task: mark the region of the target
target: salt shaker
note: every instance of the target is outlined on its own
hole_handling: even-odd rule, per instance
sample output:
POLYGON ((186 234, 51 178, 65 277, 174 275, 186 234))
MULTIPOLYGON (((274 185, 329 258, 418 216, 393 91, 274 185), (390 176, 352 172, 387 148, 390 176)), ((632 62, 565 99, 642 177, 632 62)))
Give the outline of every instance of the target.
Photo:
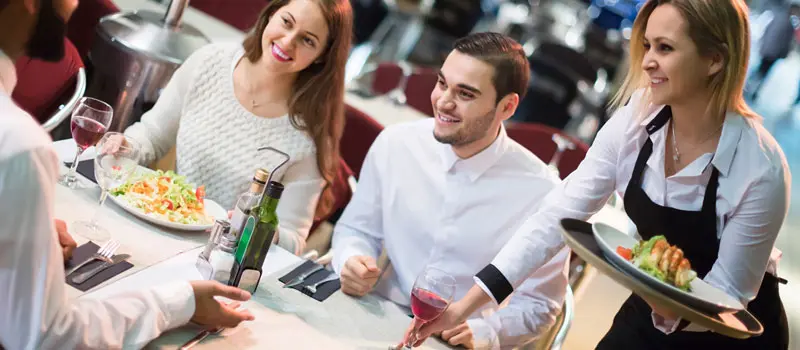
POLYGON ((218 243, 211 253, 209 259, 212 270, 212 279, 224 284, 229 282, 231 272, 235 260, 234 253, 237 247, 238 242, 238 238, 231 234, 227 233, 220 237, 218 243))
POLYGON ((219 219, 214 222, 211 230, 208 241, 203 250, 199 255, 196 263, 196 267, 204 279, 211 279, 213 276, 213 270, 209 260, 212 252, 218 244, 222 236, 230 232, 230 224, 227 220, 219 219))

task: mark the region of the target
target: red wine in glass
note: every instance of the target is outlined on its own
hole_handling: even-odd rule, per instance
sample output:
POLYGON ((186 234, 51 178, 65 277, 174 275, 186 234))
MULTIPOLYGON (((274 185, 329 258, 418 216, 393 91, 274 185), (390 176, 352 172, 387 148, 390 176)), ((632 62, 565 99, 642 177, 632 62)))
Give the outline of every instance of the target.
POLYGON ((71 131, 73 138, 78 146, 85 149, 94 145, 102 138, 106 131, 106 126, 95 120, 89 118, 78 116, 74 116, 71 121, 71 131))
POLYGON ((412 313, 419 319, 426 322, 431 321, 441 315, 448 305, 448 301, 432 292, 421 288, 416 288, 412 291, 411 300, 411 305, 412 313))
POLYGON ((404 343, 404 348, 411 349, 410 345, 417 341, 417 332, 422 324, 432 321, 444 313, 449 304, 452 300, 455 289, 455 281, 453 277, 443 270, 429 266, 418 275, 412 288, 411 297, 411 308, 414 315, 414 326, 404 343))

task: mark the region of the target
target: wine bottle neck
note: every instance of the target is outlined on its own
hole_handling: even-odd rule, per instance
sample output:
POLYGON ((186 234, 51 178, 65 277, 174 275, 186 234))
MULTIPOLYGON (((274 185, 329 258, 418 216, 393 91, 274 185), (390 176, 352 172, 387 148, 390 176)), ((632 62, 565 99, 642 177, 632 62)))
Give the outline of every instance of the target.
POLYGON ((264 196, 261 202, 259 211, 259 215, 260 221, 270 221, 276 217, 276 210, 279 202, 279 198, 275 198, 268 196, 264 196))

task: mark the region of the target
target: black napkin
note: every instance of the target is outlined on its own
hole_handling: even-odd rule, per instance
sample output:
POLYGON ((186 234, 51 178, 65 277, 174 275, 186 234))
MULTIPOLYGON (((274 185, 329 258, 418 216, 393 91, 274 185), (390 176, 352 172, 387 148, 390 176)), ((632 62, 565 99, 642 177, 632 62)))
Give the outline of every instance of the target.
MULTIPOLYGON (((304 288, 304 286, 314 284, 315 282, 320 281, 335 273, 326 269, 324 269, 314 273, 306 278, 301 284, 291 287, 318 301, 323 301, 335 292, 341 288, 339 279, 323 283, 323 284, 317 287, 317 291, 315 294, 311 295, 309 291, 304 288)), ((305 261, 305 262, 284 276, 279 278, 279 281, 285 284, 291 281, 297 276, 315 267, 317 264, 311 261, 305 261)))
MULTIPOLYGON (((81 291, 86 291, 127 270, 134 266, 130 263, 125 261, 112 266, 105 269, 86 281, 80 284, 74 284, 70 279, 81 272, 88 271, 103 262, 96 260, 85 265, 68 276, 65 281, 71 286, 81 291)), ((65 262, 65 271, 81 263, 90 257, 99 250, 99 246, 92 242, 88 242, 80 246, 75 249, 71 258, 65 262)))
MULTIPOLYGON (((89 159, 87 160, 79 161, 76 170, 76 172, 80 174, 91 181, 97 183, 95 176, 94 167, 94 159, 89 159)), ((66 162, 65 165, 69 168, 73 164, 70 162, 66 162)))

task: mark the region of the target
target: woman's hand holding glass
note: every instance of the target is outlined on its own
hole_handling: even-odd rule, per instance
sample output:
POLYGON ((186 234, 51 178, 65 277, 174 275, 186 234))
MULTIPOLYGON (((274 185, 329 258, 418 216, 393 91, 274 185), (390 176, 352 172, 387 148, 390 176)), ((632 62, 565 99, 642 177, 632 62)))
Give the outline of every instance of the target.
POLYGON ((98 215, 108 195, 108 191, 125 183, 129 177, 136 170, 140 149, 139 144, 135 141, 126 137, 122 134, 114 132, 109 132, 96 144, 97 153, 94 160, 95 168, 95 177, 101 189, 101 195, 98 208, 92 220, 88 222, 82 221, 74 223, 75 233, 98 243, 109 239, 109 232, 97 223, 98 215))

